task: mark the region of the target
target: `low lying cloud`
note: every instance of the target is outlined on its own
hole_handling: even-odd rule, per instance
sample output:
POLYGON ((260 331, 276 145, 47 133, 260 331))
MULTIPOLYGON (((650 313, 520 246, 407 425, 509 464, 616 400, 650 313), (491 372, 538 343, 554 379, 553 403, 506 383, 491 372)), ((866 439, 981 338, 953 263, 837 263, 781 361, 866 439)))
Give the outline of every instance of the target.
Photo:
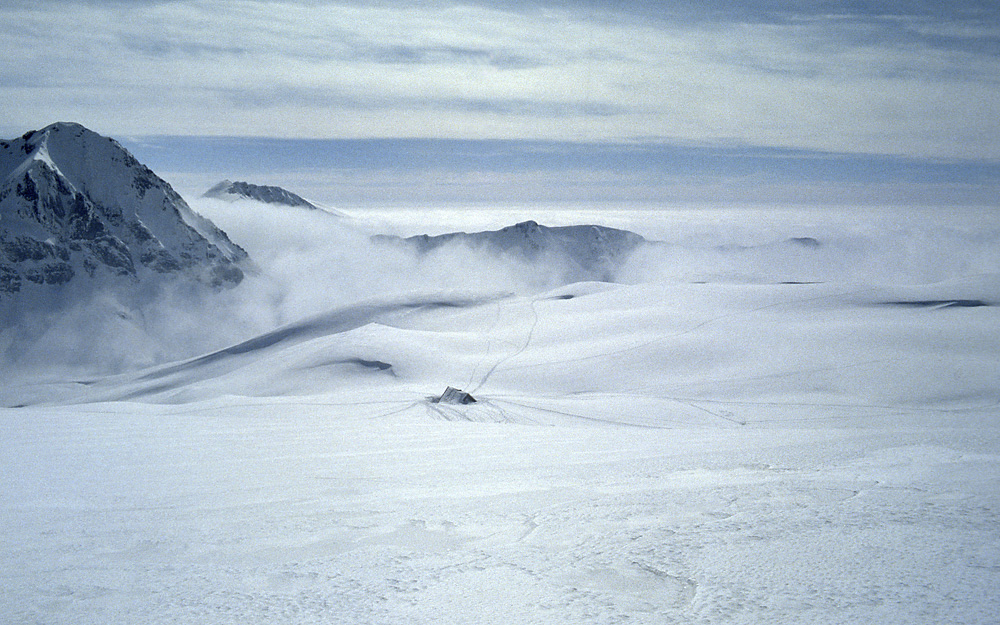
POLYGON ((372 235, 383 232, 378 225, 323 212, 264 205, 253 202, 233 202, 201 199, 193 204, 195 208, 225 230, 233 240, 245 248, 260 267, 260 274, 249 277, 243 289, 252 294, 252 301, 270 304, 275 319, 286 322, 368 298, 402 296, 439 292, 450 292, 480 295, 530 292, 559 285, 561 276, 558 264, 538 266, 513 257, 503 259, 490 257, 462 245, 450 245, 421 256, 410 248, 372 241, 372 235))
MULTIPOLYGON (((757 211, 711 209, 671 211, 599 210, 584 211, 515 209, 358 212, 351 216, 243 201, 197 199, 191 206, 211 219, 248 252, 257 266, 237 288, 220 292, 165 286, 154 298, 107 292, 79 299, 50 315, 29 316, 0 332, 0 348, 9 371, 55 374, 58 366, 96 373, 114 372, 209 353, 287 324, 366 300, 410 299, 430 295, 468 299, 513 294, 536 295, 581 277, 564 257, 542 255, 532 260, 513 254, 487 253, 455 242, 421 254, 411 247, 372 242, 371 234, 382 233, 406 236, 423 233, 492 230, 530 218, 551 226, 591 223, 631 230, 656 243, 641 247, 607 277, 619 283, 672 282, 721 282, 739 284, 771 284, 795 282, 833 282, 848 285, 912 285, 961 280, 972 276, 1000 273, 1000 227, 989 213, 882 212, 863 221, 852 211, 781 210, 757 211)), ((1000 302, 1000 293, 974 293, 968 296, 1000 302)))

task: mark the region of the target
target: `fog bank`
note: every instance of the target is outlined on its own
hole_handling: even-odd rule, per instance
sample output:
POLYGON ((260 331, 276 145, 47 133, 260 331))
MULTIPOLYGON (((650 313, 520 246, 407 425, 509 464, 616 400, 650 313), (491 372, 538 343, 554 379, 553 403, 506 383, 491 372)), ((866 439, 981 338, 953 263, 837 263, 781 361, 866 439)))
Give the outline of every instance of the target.
POLYGON ((212 220, 249 253, 255 267, 239 287, 216 293, 164 288, 151 300, 108 292, 70 302, 55 313, 29 316, 0 332, 6 370, 53 372, 59 365, 110 373, 206 353, 307 317, 360 301, 439 294, 475 297, 537 294, 563 285, 571 276, 563 258, 545 254, 530 261, 513 254, 495 254, 453 243, 423 254, 405 247, 373 243, 372 234, 416 235, 495 230, 529 218, 548 226, 594 224, 634 231, 653 243, 641 247, 610 276, 615 282, 635 284, 657 282, 759 284, 819 282, 844 284, 848 288, 909 286, 973 280, 972 297, 1000 302, 1000 281, 987 278, 1000 272, 1000 219, 988 210, 830 209, 761 208, 752 210, 712 207, 678 210, 671 209, 506 207, 455 209, 436 208, 356 211, 347 216, 247 201, 231 202, 202 198, 191 201, 193 209, 212 220))

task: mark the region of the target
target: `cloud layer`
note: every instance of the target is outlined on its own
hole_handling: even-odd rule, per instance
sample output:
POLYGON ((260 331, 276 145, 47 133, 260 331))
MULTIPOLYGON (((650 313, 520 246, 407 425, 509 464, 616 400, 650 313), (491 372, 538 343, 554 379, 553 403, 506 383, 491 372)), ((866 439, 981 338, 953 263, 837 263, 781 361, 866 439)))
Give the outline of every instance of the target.
POLYGON ((10 134, 60 119, 75 119, 109 135, 181 134, 318 138, 401 137, 621 141, 650 138, 944 158, 995 158, 1000 152, 1000 28, 995 9, 967 2, 961 11, 900 5, 883 14, 806 12, 766 2, 736 4, 719 0, 693 10, 662 2, 631 8, 603 2, 412 3, 280 2, 202 0, 123 2, 44 1, 7 3, 0 11, 0 102, 10 134))
POLYGON ((871 205, 991 205, 1000 191, 1000 162, 930 159, 741 146, 683 144, 664 142, 588 142, 432 139, 269 139, 230 137, 147 137, 123 142, 141 160, 171 182, 187 198, 197 197, 221 179, 245 180, 288 188, 314 201, 341 208, 446 204, 588 204, 611 203, 675 205, 697 203, 871 205))
POLYGON ((53 376, 60 365, 111 372, 198 355, 226 347, 287 324, 360 302, 413 300, 432 295, 446 299, 485 300, 504 294, 538 295, 580 277, 566 259, 547 254, 532 261, 515 254, 493 253, 456 243, 422 255, 411 249, 371 242, 370 233, 414 234, 493 230, 530 218, 551 226, 593 223, 630 230, 662 244, 639 249, 608 277, 626 284, 665 283, 773 284, 787 282, 825 282, 842 286, 844 292, 869 292, 874 286, 906 290, 910 285, 945 284, 954 297, 996 302, 1000 297, 996 268, 1000 265, 1000 227, 994 214, 983 211, 949 212, 881 209, 859 220, 853 211, 702 209, 668 211, 596 210, 585 212, 497 206, 489 210, 405 210, 361 212, 361 217, 339 217, 316 211, 239 201, 199 199, 192 206, 227 232, 234 242, 246 248, 259 269, 233 290, 210 294, 183 289, 161 291, 155 302, 103 290, 52 315, 34 314, 0 332, 0 373, 53 376), (816 241, 806 245, 789 240, 807 237, 816 241))

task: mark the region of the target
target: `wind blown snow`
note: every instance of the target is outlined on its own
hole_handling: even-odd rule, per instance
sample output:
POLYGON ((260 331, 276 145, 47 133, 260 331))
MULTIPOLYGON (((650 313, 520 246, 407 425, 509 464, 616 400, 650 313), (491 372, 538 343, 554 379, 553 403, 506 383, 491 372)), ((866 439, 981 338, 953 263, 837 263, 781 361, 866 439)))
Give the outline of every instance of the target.
POLYGON ((253 203, 201 200, 191 204, 249 252, 260 270, 219 300, 192 305, 182 298, 146 315, 158 323, 94 322, 79 339, 67 323, 35 352, 42 363, 62 344, 75 367, 12 377, 0 392, 4 496, 0 502, 0 621, 12 623, 832 623, 993 623, 1000 590, 1000 407, 1000 221, 993 212, 880 212, 861 221, 851 210, 588 210, 371 211, 346 217, 253 203), (425 254, 372 242, 371 234, 413 235, 498 229, 528 219, 552 226, 592 223, 629 230, 658 243, 638 249, 609 282, 564 282, 566 266, 453 245, 425 254), (99 336, 118 352, 117 375, 102 375, 84 365, 99 336), (152 366, 136 367, 126 345, 161 345, 152 366), (449 386, 471 393, 477 401, 466 405, 433 402, 449 386))

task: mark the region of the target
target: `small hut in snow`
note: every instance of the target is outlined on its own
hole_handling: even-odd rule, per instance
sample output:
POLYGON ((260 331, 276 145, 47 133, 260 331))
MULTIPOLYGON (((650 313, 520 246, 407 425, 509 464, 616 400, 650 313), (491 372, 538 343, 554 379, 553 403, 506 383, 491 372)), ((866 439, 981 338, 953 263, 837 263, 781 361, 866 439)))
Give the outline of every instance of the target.
POLYGON ((438 398, 436 398, 435 403, 439 403, 461 405, 476 403, 477 400, 468 393, 450 386, 448 386, 443 394, 438 398))

